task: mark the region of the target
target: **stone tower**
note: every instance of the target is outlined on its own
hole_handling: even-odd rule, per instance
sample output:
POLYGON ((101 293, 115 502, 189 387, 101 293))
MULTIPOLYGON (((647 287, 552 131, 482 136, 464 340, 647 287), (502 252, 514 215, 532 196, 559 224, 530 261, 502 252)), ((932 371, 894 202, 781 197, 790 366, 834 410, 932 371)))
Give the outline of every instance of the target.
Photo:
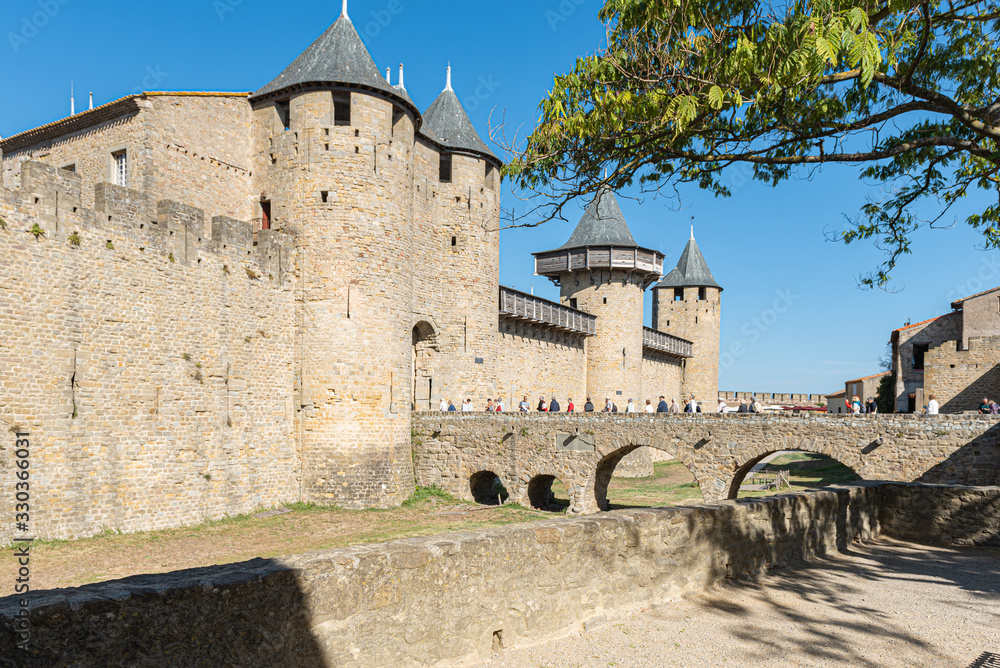
POLYGON ((692 227, 691 237, 675 268, 655 286, 653 301, 653 329, 692 341, 694 345, 694 357, 686 362, 683 386, 686 395, 694 394, 704 406, 712 407, 718 395, 720 328, 722 288, 715 280, 695 240, 692 227))
POLYGON ((417 360, 419 367, 415 387, 417 409, 435 408, 442 397, 458 402, 463 398, 497 397, 497 287, 499 283, 499 250, 500 162, 479 136, 452 87, 450 66, 444 89, 424 113, 415 159, 414 228, 413 254, 415 321, 420 327, 412 337, 421 345, 426 343, 428 354, 417 360))
POLYGON ((547 276, 561 288, 561 303, 597 316, 597 333, 587 341, 587 391, 599 410, 603 405, 604 399, 610 397, 623 411, 628 398, 642 398, 643 328, 643 300, 645 290, 662 275, 663 255, 656 251, 640 247, 634 239, 614 194, 602 191, 591 203, 569 240, 558 249, 535 254, 537 274, 547 276))
POLYGON ((259 200, 261 234, 266 238, 269 227, 291 232, 296 239, 299 277, 296 367, 295 430, 301 446, 302 500, 351 507, 397 505, 412 493, 413 479, 410 456, 411 342, 412 163, 415 127, 419 113, 405 92, 390 85, 380 74, 347 15, 345 2, 344 14, 275 79, 249 97, 254 113, 254 197, 259 200))

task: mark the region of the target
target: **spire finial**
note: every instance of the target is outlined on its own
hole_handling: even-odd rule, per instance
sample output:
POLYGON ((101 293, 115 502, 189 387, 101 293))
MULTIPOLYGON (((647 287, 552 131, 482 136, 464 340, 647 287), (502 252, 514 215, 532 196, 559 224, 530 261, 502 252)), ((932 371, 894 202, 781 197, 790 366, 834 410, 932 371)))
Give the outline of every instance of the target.
POLYGON ((401 89, 405 89, 404 78, 404 67, 402 62, 399 67, 399 80, 398 84, 401 89))
POLYGON ((341 17, 348 18, 348 0, 343 0, 342 5, 342 12, 341 17))
POLYGON ((691 227, 691 235, 690 239, 693 241, 695 240, 694 233, 694 226, 693 222, 694 220, 694 216, 692 216, 691 219, 692 222, 691 227))
POLYGON ((386 80, 391 86, 391 68, 387 66, 386 71, 386 80))
POLYGON ((447 69, 446 85, 445 90, 448 91, 452 91, 452 72, 451 67, 449 62, 447 69))

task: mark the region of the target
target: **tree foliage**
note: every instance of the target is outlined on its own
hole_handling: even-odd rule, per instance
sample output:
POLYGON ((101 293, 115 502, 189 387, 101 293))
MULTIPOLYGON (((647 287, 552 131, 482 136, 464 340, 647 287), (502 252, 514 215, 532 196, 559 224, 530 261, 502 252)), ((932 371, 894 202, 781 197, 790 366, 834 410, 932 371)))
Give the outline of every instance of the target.
POLYGON ((955 203, 977 190, 988 192, 987 204, 966 218, 983 235, 985 248, 1000 248, 1000 11, 995 0, 800 0, 783 4, 753 0, 608 0, 600 15, 609 29, 606 49, 578 59, 573 72, 556 77, 551 91, 542 102, 540 120, 524 144, 509 146, 516 156, 505 170, 519 187, 546 195, 544 218, 556 217, 569 200, 609 187, 616 190, 637 183, 651 191, 691 183, 724 197, 731 194, 722 174, 735 163, 748 163, 755 179, 774 184, 826 163, 861 164, 863 178, 883 185, 882 197, 870 200, 839 236, 846 243, 869 238, 887 252, 886 261, 862 283, 885 286, 899 256, 909 253, 912 233, 922 225, 938 225, 955 203), (914 212, 922 199, 932 201, 935 216, 922 220, 914 212))

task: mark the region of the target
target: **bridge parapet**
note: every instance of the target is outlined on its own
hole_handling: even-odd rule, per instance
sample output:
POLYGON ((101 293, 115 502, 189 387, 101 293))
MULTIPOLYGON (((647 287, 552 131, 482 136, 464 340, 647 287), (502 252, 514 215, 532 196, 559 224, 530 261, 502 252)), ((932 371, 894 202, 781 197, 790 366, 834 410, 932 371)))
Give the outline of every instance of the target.
POLYGON ((782 450, 800 450, 828 455, 853 469, 864 480, 1000 485, 1000 419, 996 416, 964 415, 916 416, 912 415, 782 414, 739 414, 475 413, 418 413, 413 418, 415 469, 419 485, 438 485, 463 498, 475 500, 471 481, 479 474, 494 473, 515 501, 529 505, 532 482, 541 476, 559 478, 570 492, 571 513, 588 513, 607 507, 606 489, 616 466, 625 456, 643 446, 658 449, 681 461, 693 474, 706 501, 734 498, 745 474, 766 455, 782 450))

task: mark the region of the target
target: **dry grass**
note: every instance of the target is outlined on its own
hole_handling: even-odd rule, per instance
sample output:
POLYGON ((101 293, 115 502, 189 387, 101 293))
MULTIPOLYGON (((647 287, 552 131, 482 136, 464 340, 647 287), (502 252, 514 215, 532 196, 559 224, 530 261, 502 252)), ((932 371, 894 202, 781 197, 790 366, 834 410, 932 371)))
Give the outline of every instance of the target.
MULTIPOLYGON (((461 502, 436 489, 420 489, 399 509, 356 511, 302 504, 290 505, 291 513, 261 519, 249 514, 186 528, 128 534, 109 533, 81 540, 37 542, 32 548, 33 583, 40 588, 68 587, 141 574, 161 573, 188 568, 266 558, 437 533, 483 528, 552 517, 546 513, 512 504, 504 506, 482 506, 461 502)), ((613 508, 650 507, 703 502, 702 495, 689 471, 677 460, 655 463, 653 476, 642 478, 613 478, 607 494, 613 508)), ((809 453, 795 453, 775 459, 768 468, 787 468, 791 473, 792 489, 808 489, 856 479, 854 472, 833 460, 809 453)), ((569 504, 565 487, 558 480, 552 485, 556 498, 552 510, 563 511, 569 504)), ((739 496, 763 496, 774 492, 746 492, 739 496)))

